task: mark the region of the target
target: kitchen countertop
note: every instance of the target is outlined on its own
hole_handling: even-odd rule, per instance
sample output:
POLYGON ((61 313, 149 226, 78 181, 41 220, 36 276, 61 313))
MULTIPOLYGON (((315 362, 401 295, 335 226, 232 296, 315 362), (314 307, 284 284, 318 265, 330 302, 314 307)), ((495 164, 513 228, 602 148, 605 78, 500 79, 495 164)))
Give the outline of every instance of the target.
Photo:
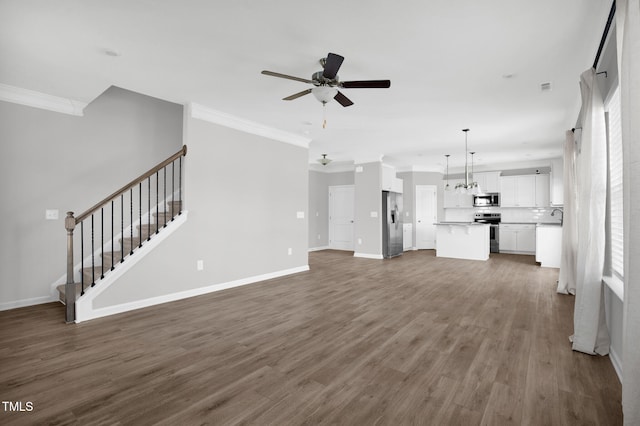
POLYGON ((546 226, 563 226, 559 223, 555 222, 505 222, 503 221, 499 224, 512 225, 527 225, 546 226))
POLYGON ((486 223, 468 222, 437 222, 433 224, 436 225, 445 225, 464 226, 471 226, 486 225, 490 225, 486 223))

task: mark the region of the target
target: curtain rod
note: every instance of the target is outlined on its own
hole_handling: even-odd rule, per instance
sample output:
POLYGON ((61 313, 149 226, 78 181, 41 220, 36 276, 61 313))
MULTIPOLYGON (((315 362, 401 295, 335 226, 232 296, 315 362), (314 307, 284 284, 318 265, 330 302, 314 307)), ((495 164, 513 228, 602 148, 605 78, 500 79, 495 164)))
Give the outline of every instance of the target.
POLYGON ((615 0, 614 0, 611 7, 605 28, 599 45, 593 65, 593 68, 596 69, 609 31, 615 14, 616 8, 616 4, 615 0))

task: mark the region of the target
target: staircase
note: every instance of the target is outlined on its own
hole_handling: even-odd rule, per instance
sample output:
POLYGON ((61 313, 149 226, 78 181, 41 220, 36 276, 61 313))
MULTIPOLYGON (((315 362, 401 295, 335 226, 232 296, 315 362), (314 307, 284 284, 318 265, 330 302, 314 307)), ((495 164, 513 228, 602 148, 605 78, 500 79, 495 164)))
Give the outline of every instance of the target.
MULTIPOLYGON (((120 263, 124 262, 129 256, 134 254, 136 249, 140 248, 145 242, 150 240, 173 220, 182 210, 182 201, 168 201, 166 211, 152 213, 155 222, 136 225, 137 234, 133 238, 129 237, 117 239, 121 248, 114 251, 105 252, 101 254, 101 263, 90 267, 82 268, 82 274, 83 278, 81 282, 74 283, 76 292, 76 300, 86 291, 88 286, 93 287, 120 263), (84 282, 84 292, 82 290, 84 282)), ((60 302, 66 305, 66 284, 61 284, 56 287, 60 302)))
POLYGON ((65 227, 67 231, 67 264, 66 283, 56 286, 60 301, 66 305, 66 322, 75 322, 76 317, 75 306, 77 300, 114 270, 165 228, 182 212, 182 158, 186 155, 187 147, 183 145, 182 149, 76 217, 73 212, 67 212, 65 227), (74 264, 74 256, 79 256, 79 264, 74 264))

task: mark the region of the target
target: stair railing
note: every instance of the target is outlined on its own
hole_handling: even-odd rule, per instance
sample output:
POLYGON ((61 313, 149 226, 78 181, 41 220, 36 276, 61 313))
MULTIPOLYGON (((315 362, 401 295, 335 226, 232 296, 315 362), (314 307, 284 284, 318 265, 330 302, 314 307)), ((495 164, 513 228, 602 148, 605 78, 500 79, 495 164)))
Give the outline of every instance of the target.
POLYGON ((142 247, 144 240, 149 240, 178 215, 182 214, 182 159, 188 152, 185 144, 182 149, 119 189, 76 217, 70 210, 65 219, 65 226, 67 233, 67 267, 65 289, 66 323, 75 322, 76 283, 74 276, 74 230, 79 224, 80 230, 80 295, 84 294, 86 288, 95 286, 97 279, 104 278, 105 272, 115 269, 116 263, 124 263, 126 256, 133 254, 136 248, 142 247), (85 262, 90 263, 91 273, 89 277, 91 282, 85 284, 85 262), (110 240, 110 254, 105 254, 105 237, 110 240), (120 247, 117 253, 114 249, 115 241, 120 236, 120 247), (85 245, 90 246, 90 255, 85 259, 85 245), (139 231, 136 239, 133 229, 137 221, 139 231), (151 216, 154 208, 155 224, 151 224, 151 216), (101 257, 100 265, 96 266, 96 255, 101 257), (155 188, 154 204, 152 207, 152 192, 155 188), (95 224, 97 215, 100 221, 99 226, 95 224), (105 215, 108 229, 105 234, 105 215), (120 229, 117 235, 115 230, 118 224, 120 229), (146 217, 146 232, 143 221, 146 217), (89 240, 85 244, 85 237, 89 240), (105 261, 109 263, 106 268, 105 261))

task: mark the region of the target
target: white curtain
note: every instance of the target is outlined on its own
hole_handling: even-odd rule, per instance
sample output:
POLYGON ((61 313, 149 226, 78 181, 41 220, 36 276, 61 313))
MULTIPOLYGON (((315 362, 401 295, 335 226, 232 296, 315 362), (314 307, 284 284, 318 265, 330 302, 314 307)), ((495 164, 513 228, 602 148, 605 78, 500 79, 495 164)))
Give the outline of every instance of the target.
POLYGON ((581 120, 582 130, 576 161, 577 217, 577 258, 574 321, 573 349, 584 353, 604 355, 608 354, 610 341, 605 318, 603 288, 602 282, 605 250, 606 174, 607 163, 605 118, 603 100, 595 80, 596 76, 594 69, 589 69, 581 75, 580 85, 582 98, 581 120))
POLYGON ((564 294, 575 294, 576 286, 576 275, 577 261, 576 257, 577 249, 577 213, 576 209, 577 205, 577 193, 575 190, 576 159, 577 147, 574 131, 569 130, 566 133, 564 148, 564 172, 563 176, 564 192, 563 221, 562 238, 561 259, 561 263, 558 282, 557 292, 564 294))
POLYGON ((616 5, 616 21, 618 48, 619 80, 621 96, 621 112, 623 153, 625 256, 623 315, 622 394, 624 425, 640 425, 640 225, 638 221, 640 217, 640 0, 617 0, 616 5))

